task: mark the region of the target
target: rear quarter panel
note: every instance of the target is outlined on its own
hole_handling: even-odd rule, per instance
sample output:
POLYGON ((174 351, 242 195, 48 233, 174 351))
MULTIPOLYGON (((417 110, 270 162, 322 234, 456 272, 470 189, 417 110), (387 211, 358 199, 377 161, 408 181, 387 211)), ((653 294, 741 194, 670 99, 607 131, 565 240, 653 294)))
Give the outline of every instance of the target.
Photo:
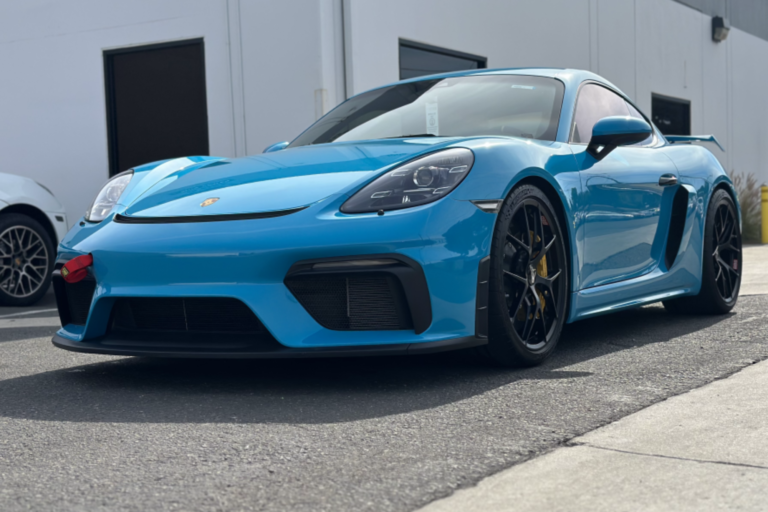
POLYGON ((704 234, 708 206, 713 192, 719 185, 723 184, 731 194, 735 201, 740 214, 737 197, 730 179, 714 155, 704 147, 688 144, 683 145, 669 145, 663 148, 664 153, 675 165, 678 171, 680 183, 688 189, 689 195, 689 209, 686 230, 678 256, 679 264, 685 266, 692 274, 700 285, 701 278, 704 234))

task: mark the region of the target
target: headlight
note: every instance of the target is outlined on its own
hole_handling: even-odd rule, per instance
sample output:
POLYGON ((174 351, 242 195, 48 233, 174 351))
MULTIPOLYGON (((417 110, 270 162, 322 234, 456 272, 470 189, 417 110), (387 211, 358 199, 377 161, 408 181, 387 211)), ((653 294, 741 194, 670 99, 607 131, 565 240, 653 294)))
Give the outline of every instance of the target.
POLYGON ((101 190, 91 206, 86 213, 85 217, 87 221, 96 223, 100 222, 106 218, 115 206, 127 186, 133 177, 133 170, 128 170, 113 177, 101 190))
POLYGON ((360 213, 393 210, 422 205, 435 201, 445 196, 458 186, 471 169, 475 158, 471 150, 463 148, 453 148, 431 154, 410 162, 382 175, 359 191, 342 205, 341 211, 345 213, 360 213))

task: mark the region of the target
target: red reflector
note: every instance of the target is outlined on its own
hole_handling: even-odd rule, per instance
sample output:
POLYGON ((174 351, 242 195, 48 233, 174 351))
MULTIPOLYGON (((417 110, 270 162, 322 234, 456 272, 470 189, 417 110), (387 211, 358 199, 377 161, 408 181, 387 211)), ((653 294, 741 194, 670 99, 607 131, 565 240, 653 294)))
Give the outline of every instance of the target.
POLYGON ((61 274, 65 281, 69 283, 76 283, 87 277, 87 267, 91 266, 93 262, 93 258, 91 254, 75 257, 64 265, 61 270, 61 274))

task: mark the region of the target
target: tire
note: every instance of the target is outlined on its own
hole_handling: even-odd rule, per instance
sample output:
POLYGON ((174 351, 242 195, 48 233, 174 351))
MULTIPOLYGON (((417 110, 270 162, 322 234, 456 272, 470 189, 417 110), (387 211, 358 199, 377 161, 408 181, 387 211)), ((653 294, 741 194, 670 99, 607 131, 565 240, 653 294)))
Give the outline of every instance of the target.
POLYGON ((55 257, 55 252, 50 236, 40 223, 30 217, 20 214, 0 214, 0 306, 28 306, 38 302, 49 289, 55 257))
POLYGON ((725 190, 716 190, 711 199, 707 212, 704 236, 704 251, 702 257, 702 280, 700 292, 696 295, 663 302, 667 311, 677 314, 717 315, 729 313, 736 305, 740 288, 742 263, 741 258, 742 240, 736 207, 730 195, 725 190))
POLYGON ((481 357, 498 365, 513 367, 535 366, 543 362, 554 350, 559 340, 565 320, 569 295, 569 281, 568 262, 565 241, 555 210, 546 195, 534 185, 522 185, 512 191, 503 204, 497 219, 491 246, 491 265, 489 285, 489 343, 477 350, 481 357))

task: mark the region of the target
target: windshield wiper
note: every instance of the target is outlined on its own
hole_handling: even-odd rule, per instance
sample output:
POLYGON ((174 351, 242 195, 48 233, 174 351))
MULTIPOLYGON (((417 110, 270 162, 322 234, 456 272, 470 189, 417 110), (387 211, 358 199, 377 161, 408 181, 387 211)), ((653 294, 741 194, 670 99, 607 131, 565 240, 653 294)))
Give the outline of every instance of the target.
POLYGON ((406 138, 430 137, 437 137, 438 135, 426 133, 424 134, 416 134, 402 135, 387 137, 383 137, 382 139, 406 138))

